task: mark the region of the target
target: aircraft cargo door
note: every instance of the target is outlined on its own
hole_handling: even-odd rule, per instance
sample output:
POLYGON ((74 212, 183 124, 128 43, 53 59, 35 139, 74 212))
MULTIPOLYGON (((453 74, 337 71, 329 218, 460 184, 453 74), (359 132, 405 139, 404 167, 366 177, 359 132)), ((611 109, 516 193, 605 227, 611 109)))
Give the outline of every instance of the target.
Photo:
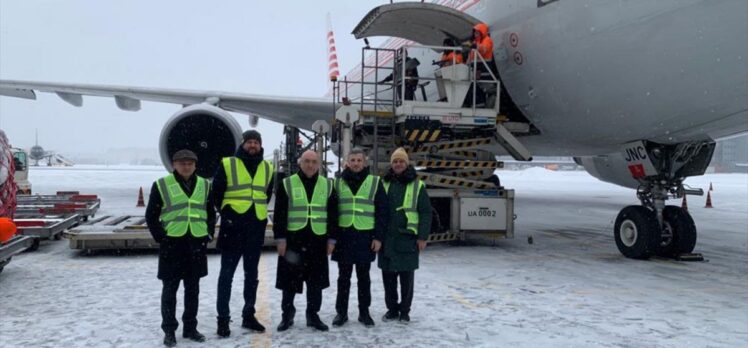
POLYGON ((472 38, 472 28, 481 21, 472 16, 445 6, 428 3, 418 3, 409 2, 383 5, 375 8, 368 13, 354 29, 353 34, 357 39, 378 36, 400 37, 424 45, 441 46, 445 38, 450 37, 462 41, 472 38))

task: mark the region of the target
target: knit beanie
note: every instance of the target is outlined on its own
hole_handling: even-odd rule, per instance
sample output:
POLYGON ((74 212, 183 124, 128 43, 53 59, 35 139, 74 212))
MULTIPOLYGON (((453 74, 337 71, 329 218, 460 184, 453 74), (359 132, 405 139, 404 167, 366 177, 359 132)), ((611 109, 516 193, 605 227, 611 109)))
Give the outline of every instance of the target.
POLYGON ((258 141, 261 145, 262 143, 261 135, 258 131, 254 130, 248 130, 243 133, 242 138, 243 136, 243 142, 245 142, 248 140, 252 139, 258 141))
POLYGON ((396 159, 400 159, 406 162, 407 163, 409 163, 409 158, 407 153, 401 146, 394 151, 391 155, 390 163, 391 163, 396 159))

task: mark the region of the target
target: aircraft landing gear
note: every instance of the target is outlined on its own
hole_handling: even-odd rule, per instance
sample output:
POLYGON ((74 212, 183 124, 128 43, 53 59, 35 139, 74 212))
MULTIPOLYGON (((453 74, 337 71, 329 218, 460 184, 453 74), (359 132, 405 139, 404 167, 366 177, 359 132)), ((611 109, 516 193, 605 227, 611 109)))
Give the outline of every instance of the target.
POLYGON ((614 226, 615 242, 620 252, 627 257, 637 259, 646 259, 654 255, 677 258, 679 255, 691 253, 695 247, 697 233, 694 221, 688 212, 681 207, 670 205, 666 206, 667 190, 639 191, 640 199, 644 197, 642 206, 629 206, 623 209, 619 213, 614 226), (659 192, 657 195, 652 192, 659 192))
POLYGON ((664 145, 648 142, 644 142, 648 159, 652 160, 652 167, 656 168, 657 174, 638 179, 641 184, 637 190, 637 196, 641 202, 641 206, 628 206, 620 211, 614 224, 614 236, 617 247, 624 256, 636 259, 647 259, 654 255, 682 260, 704 260, 700 254, 692 254, 697 240, 697 232, 694 221, 686 209, 672 205, 666 206, 666 200, 673 197, 681 198, 686 194, 703 195, 703 190, 684 189, 683 181, 686 177, 703 174, 711 158, 714 147, 713 142, 687 143, 672 145, 664 145))

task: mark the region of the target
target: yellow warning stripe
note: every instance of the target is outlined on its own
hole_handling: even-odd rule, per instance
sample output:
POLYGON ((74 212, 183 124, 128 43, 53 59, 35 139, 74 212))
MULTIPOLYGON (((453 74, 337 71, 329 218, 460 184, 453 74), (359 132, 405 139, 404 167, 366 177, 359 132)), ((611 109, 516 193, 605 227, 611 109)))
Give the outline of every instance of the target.
POLYGON ((416 140, 419 142, 433 142, 439 139, 441 131, 440 129, 433 130, 425 129, 416 129, 412 130, 405 130, 405 138, 410 142, 415 142, 416 140))
POLYGON ((415 166, 419 167, 438 168, 497 168, 500 166, 500 162, 496 161, 481 161, 459 160, 419 160, 415 162, 415 166))
MULTIPOLYGON (((478 146, 490 145, 493 138, 477 138, 477 139, 443 142, 432 144, 427 143, 415 148, 411 147, 407 147, 406 150, 410 153, 434 153, 440 151, 445 151, 468 149, 478 146)), ((416 137, 411 133, 409 139, 411 138, 415 139, 416 137)))
POLYGON ((436 234, 430 234, 428 239, 426 240, 430 243, 435 242, 441 242, 448 241, 459 240, 459 234, 457 233, 438 233, 436 234))
POLYGON ((419 172, 417 176, 427 184, 434 186, 452 188, 465 188, 486 189, 495 188, 495 183, 474 180, 464 179, 455 177, 436 174, 419 172))
POLYGON ((441 175, 451 176, 455 176, 465 178, 481 178, 485 176, 487 176, 483 170, 479 170, 481 171, 449 171, 445 172, 441 171, 437 173, 441 175))

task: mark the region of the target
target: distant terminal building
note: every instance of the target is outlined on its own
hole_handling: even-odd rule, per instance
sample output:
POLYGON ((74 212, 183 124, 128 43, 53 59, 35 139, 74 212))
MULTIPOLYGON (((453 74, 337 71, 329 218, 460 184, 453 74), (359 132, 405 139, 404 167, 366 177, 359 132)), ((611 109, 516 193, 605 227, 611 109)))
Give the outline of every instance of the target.
POLYGON ((572 157, 550 156, 535 156, 532 161, 527 162, 523 161, 517 161, 509 156, 499 156, 498 160, 503 162, 503 168, 510 170, 521 170, 533 167, 541 167, 546 169, 555 171, 558 170, 583 170, 584 168, 580 165, 576 163, 572 157))
POLYGON ((710 165, 715 173, 732 173, 737 172, 748 173, 748 133, 740 136, 719 141, 718 142, 710 165))

